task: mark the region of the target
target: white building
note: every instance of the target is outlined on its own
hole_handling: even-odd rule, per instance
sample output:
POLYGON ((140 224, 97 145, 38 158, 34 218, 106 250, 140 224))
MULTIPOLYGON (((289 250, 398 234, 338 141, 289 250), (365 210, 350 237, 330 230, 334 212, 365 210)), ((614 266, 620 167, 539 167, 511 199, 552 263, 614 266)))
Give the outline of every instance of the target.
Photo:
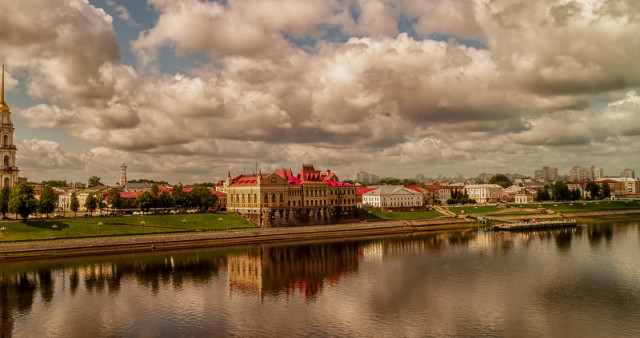
POLYGON ((495 184, 481 184, 477 185, 468 185, 463 188, 470 199, 474 199, 477 203, 481 204, 486 203, 494 203, 498 202, 501 198, 503 190, 503 187, 495 184))
POLYGON ((363 205, 368 205, 376 207, 394 208, 405 207, 419 207, 423 206, 424 198, 422 193, 400 186, 388 185, 376 187, 378 189, 362 194, 362 201, 363 205))

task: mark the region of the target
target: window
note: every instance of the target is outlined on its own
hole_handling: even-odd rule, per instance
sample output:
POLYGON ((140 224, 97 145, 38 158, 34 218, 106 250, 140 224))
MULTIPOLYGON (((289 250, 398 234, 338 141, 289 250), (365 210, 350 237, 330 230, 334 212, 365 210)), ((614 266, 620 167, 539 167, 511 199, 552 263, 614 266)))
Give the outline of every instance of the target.
POLYGON ((276 203, 276 196, 273 192, 272 197, 272 203, 276 203))
POLYGON ((5 134, 3 137, 3 144, 4 146, 8 146, 9 144, 8 139, 8 135, 5 134))
POLYGON ((5 156, 4 159, 4 164, 5 166, 9 166, 9 156, 5 156))
POLYGON ((280 203, 283 203, 284 201, 283 195, 284 194, 280 193, 280 203))

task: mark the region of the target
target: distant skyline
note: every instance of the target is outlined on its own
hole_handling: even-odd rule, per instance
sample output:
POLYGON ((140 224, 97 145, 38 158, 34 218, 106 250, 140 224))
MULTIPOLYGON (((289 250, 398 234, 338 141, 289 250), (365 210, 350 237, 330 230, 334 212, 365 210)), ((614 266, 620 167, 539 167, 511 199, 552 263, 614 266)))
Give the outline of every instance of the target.
POLYGON ((181 0, 114 0, 22 1, 0 0, 4 15, 0 23, 0 62, 7 66, 5 102, 11 108, 20 174, 32 181, 55 179, 84 182, 94 174, 110 185, 120 179, 120 163, 127 163, 129 179, 146 178, 186 183, 214 181, 228 174, 252 173, 256 165, 264 171, 313 163, 317 169, 335 171, 342 180, 364 170, 383 177, 448 176, 460 173, 469 178, 483 172, 531 174, 542 166, 556 167, 562 176, 574 165, 596 165, 610 175, 640 167, 640 35, 640 5, 637 1, 413 0, 237 0, 215 1, 181 0))

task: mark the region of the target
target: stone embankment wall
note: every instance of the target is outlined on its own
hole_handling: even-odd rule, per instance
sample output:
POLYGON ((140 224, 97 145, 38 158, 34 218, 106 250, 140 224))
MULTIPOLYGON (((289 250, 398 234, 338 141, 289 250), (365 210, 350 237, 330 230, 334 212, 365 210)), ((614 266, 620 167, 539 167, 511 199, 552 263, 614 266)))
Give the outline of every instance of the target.
POLYGON ((335 223, 335 211, 333 206, 325 206, 321 207, 291 208, 270 208, 261 210, 260 226, 264 228, 296 226, 305 225, 322 225, 335 223))

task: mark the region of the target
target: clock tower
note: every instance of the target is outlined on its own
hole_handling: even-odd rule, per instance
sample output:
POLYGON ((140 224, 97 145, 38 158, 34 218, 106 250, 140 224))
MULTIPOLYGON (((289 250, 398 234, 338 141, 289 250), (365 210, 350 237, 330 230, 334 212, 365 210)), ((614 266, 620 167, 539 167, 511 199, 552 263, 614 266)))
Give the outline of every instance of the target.
POLYGON ((4 64, 2 70, 2 83, 0 95, 0 112, 1 116, 0 133, 0 160, 2 161, 0 165, 0 187, 12 187, 18 183, 18 175, 19 171, 15 164, 16 147, 13 141, 14 128, 11 119, 11 113, 9 108, 4 101, 4 64))

